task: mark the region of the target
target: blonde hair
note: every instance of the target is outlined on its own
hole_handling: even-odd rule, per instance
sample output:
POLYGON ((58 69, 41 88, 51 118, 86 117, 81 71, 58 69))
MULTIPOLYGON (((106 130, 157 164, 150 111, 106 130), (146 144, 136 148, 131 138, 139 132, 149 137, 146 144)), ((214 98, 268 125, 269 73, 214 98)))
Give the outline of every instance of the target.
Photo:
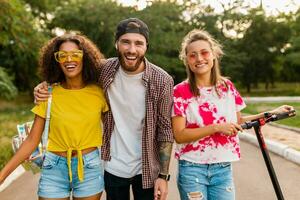
POLYGON ((219 95, 218 88, 217 90, 217 85, 221 83, 224 83, 227 88, 226 82, 225 84, 224 79, 221 75, 219 62, 223 54, 222 47, 219 42, 214 39, 207 31, 198 29, 195 29, 191 31, 183 38, 183 40, 181 44, 181 49, 179 57, 183 62, 186 67, 187 74, 188 78, 188 81, 190 85, 191 92, 196 96, 200 96, 199 90, 196 84, 196 79, 195 75, 190 69, 187 62, 187 46, 192 43, 196 41, 202 40, 208 42, 212 52, 215 58, 213 61, 213 66, 211 70, 210 82, 215 88, 218 95, 219 95))

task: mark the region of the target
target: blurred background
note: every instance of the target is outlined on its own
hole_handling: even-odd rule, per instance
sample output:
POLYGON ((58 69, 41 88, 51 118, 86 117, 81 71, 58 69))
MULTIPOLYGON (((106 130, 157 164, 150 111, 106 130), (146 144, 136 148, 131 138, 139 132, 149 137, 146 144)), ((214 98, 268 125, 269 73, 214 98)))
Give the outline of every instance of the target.
MULTIPOLYGON (((54 36, 62 34, 67 30, 77 31, 86 35, 97 44, 106 57, 115 56, 114 41, 114 33, 117 23, 124 18, 133 17, 138 17, 147 23, 150 29, 150 46, 146 56, 150 61, 164 69, 173 76, 176 84, 186 78, 185 68, 178 57, 181 41, 185 34, 195 28, 202 28, 211 33, 224 47, 225 55, 222 59, 221 64, 223 75, 230 77, 243 96, 300 96, 300 0, 224 0, 220 1, 196 0, 66 0, 0 0, 0 153, 0 169, 12 154, 10 143, 11 138, 16 132, 16 124, 33 118, 30 109, 32 105, 32 91, 34 86, 41 81, 38 72, 38 64, 39 50, 44 43, 54 36)), ((264 110, 271 104, 263 106, 251 108, 248 113, 264 110)), ((296 108, 300 108, 300 102, 292 103, 296 108)), ((300 126, 299 119, 292 126, 300 126)))

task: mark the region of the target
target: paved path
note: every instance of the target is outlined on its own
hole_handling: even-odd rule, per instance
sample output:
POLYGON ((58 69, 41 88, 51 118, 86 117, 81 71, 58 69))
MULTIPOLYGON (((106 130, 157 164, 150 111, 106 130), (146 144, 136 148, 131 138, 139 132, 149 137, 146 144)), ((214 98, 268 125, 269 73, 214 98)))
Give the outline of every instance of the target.
MULTIPOLYGON (((235 180, 237 200, 272 200, 277 199, 260 151, 257 147, 241 141, 242 160, 234 164, 234 178, 235 180)), ((286 160, 271 153, 271 159, 284 195, 285 199, 290 200, 300 200, 300 192, 299 188, 300 182, 300 166, 286 160)), ((36 194, 36 189, 39 175, 33 175, 27 171, 17 180, 10 185, 10 186, 0 193, 0 200, 28 200, 37 199, 36 194)), ((169 193, 168 200, 179 200, 179 198, 175 180, 177 168, 175 159, 171 164, 172 178, 169 187, 169 193)))

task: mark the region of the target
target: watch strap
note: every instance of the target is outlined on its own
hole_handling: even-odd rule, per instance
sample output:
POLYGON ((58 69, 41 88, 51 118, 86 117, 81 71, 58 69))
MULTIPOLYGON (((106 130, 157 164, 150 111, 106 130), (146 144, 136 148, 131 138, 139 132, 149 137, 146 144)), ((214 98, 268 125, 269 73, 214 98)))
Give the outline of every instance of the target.
POLYGON ((165 179, 163 180, 169 181, 170 179, 170 174, 161 174, 161 172, 158 176, 158 178, 165 179))
POLYGON ((272 114, 268 112, 264 112, 263 115, 264 113, 264 118, 267 118, 271 116, 272 114))

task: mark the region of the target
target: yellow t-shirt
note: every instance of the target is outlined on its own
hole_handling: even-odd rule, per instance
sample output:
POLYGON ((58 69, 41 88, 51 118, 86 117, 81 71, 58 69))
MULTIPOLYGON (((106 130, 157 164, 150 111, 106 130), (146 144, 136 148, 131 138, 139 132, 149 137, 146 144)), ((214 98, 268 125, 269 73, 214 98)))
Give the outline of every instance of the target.
MULTIPOLYGON (((102 143, 102 138, 101 115, 109 109, 105 99, 102 89, 96 85, 91 84, 81 89, 73 90, 65 89, 59 85, 53 86, 51 110, 50 115, 50 122, 47 151, 57 152, 67 151, 68 157, 67 155, 69 169, 70 181, 72 180, 72 175, 70 165, 72 151, 77 151, 78 159, 78 176, 80 180, 83 180, 83 166, 81 150, 92 147, 99 147, 102 143)), ((47 100, 35 106, 32 110, 32 112, 45 119, 47 107, 47 100)))

